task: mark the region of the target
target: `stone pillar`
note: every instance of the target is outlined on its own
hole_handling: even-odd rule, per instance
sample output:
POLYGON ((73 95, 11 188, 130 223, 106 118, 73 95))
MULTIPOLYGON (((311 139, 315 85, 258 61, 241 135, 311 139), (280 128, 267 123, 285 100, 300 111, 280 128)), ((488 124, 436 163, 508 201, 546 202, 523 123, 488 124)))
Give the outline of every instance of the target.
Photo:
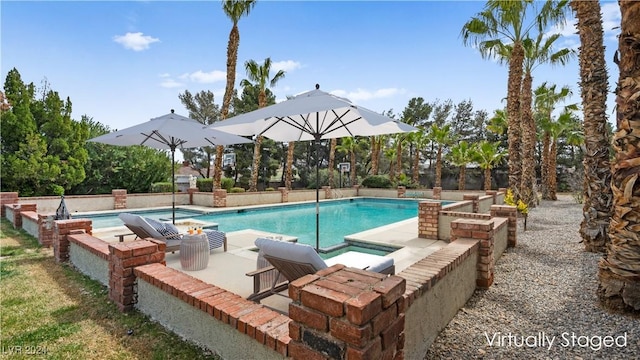
POLYGON ((289 306, 289 316, 292 320, 289 324, 289 357, 296 359, 403 359, 405 316, 403 295, 406 288, 406 280, 398 276, 389 276, 338 265, 334 265, 315 274, 305 276, 291 283, 289 287, 289 296, 292 300, 289 306))
POLYGON ((69 244, 68 235, 82 233, 92 234, 92 221, 88 219, 70 219, 68 220, 57 220, 53 221, 54 225, 53 247, 54 251, 54 257, 56 262, 60 263, 68 261, 69 255, 69 244))
POLYGON ((55 237, 55 233, 54 214, 38 214, 38 239, 39 243, 43 246, 48 247, 52 246, 55 237))
POLYGON ((353 185, 353 187, 356 191, 355 197, 356 196, 360 196, 359 194, 359 190, 361 186, 362 185, 353 185))
POLYGON ((216 189, 213 191, 214 203, 214 207, 226 207, 227 190, 225 189, 216 189))
POLYGON ((406 187, 404 186, 398 186, 397 191, 397 197, 400 198, 405 198, 406 196, 406 187))
POLYGON ((0 205, 1 217, 5 218, 5 204, 16 204, 20 201, 19 200, 18 192, 1 192, 0 195, 0 205))
POLYGON ((441 198, 442 188, 440 187, 434 187, 433 190, 433 199, 436 200, 440 200, 441 198))
POLYGON ((507 189, 508 188, 499 188, 498 191, 500 193, 506 193, 507 189))
POLYGON ((515 206, 503 205, 492 205, 490 211, 490 215, 493 217, 501 217, 508 218, 508 247, 515 247, 517 244, 517 209, 515 206))
POLYGON ((280 190, 281 196, 281 202, 283 203, 287 203, 288 201, 288 196, 289 190, 285 187, 278 187, 279 192, 280 190))
POLYGON ((13 207, 14 218, 14 222, 13 224, 16 229, 22 228, 22 217, 21 213, 24 212, 31 211, 36 212, 37 205, 35 204, 15 204, 13 207))
POLYGON ((137 240, 139 241, 109 244, 109 298, 116 303, 120 311, 124 312, 132 310, 136 302, 135 283, 136 278, 133 269, 138 266, 155 263, 161 263, 166 266, 165 257, 166 244, 160 241, 146 240, 137 240))
POLYGON ((497 191, 493 190, 486 190, 486 195, 489 195, 493 197, 493 203, 494 205, 497 204, 497 191))
POLYGON ((125 189, 115 189, 111 191, 114 198, 114 209, 118 210, 119 209, 127 209, 127 190, 125 189))
POLYGON ((198 190, 197 188, 188 188, 187 191, 189 195, 189 203, 190 205, 194 205, 194 201, 193 198, 195 193, 199 191, 198 190))
POLYGON ((323 192, 324 190, 325 198, 326 199, 330 199, 332 198, 332 194, 331 187, 329 186, 322 186, 323 192))
POLYGON ((418 236, 421 238, 432 239, 439 240, 438 227, 439 213, 442 208, 442 203, 433 201, 423 201, 419 203, 418 216, 419 221, 418 228, 418 236))
POLYGON ((494 254, 494 224, 493 220, 468 219, 458 219, 451 222, 451 241, 461 238, 467 238, 477 240, 481 243, 478 252, 479 260, 478 258, 476 285, 481 288, 488 288, 492 285, 494 277, 494 269, 495 263, 494 254))
POLYGON ((468 200, 472 201, 473 205, 472 204, 473 212, 474 213, 478 213, 479 211, 479 195, 475 194, 463 194, 463 200, 468 200))

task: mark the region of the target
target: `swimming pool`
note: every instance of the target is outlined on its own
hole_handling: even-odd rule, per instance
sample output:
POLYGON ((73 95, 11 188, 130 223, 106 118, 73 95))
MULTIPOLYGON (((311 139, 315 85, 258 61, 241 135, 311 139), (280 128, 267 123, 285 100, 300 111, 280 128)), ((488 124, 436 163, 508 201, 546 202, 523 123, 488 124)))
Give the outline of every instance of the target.
MULTIPOLYGON (((97 229, 112 227, 123 226, 123 222, 118 217, 119 212, 115 213, 111 211, 106 213, 91 213, 87 214, 73 215, 74 218, 87 218, 92 220, 92 228, 97 229)), ((149 210, 131 211, 125 211, 127 212, 151 218, 162 221, 171 221, 172 215, 172 208, 166 209, 149 210)), ((176 208, 175 213, 176 219, 190 218, 194 218, 203 214, 202 212, 191 210, 176 208)))

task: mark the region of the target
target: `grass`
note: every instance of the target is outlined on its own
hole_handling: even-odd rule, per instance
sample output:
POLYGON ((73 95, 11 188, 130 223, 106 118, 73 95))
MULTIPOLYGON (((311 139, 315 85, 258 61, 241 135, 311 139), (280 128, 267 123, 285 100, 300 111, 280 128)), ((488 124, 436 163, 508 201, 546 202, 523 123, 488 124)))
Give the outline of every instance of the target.
POLYGON ((52 359, 220 359, 216 355, 182 339, 138 312, 121 313, 108 298, 108 291, 106 287, 74 270, 68 265, 55 263, 52 249, 40 247, 36 239, 21 230, 15 230, 6 219, 1 219, 0 233, 0 359, 46 358, 52 359))

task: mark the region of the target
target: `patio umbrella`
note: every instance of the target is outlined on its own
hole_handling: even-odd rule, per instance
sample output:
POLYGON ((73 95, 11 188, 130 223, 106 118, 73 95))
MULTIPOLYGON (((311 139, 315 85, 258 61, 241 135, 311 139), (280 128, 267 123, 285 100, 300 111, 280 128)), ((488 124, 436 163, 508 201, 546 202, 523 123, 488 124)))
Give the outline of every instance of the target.
MULTIPOLYGON (((347 99, 320 90, 317 84, 315 90, 303 93, 285 101, 250 112, 233 117, 210 126, 212 128, 217 129, 244 136, 254 135, 263 136, 280 142, 313 140, 318 151, 320 140, 325 139, 358 136, 370 136, 413 131, 418 130, 409 125, 362 107, 354 105, 347 99)), ((319 250, 319 164, 316 164, 316 250, 319 250)))
POLYGON ((142 145, 158 149, 167 149, 171 150, 172 170, 172 219, 175 224, 175 172, 174 165, 176 148, 189 148, 205 146, 228 145, 253 142, 246 138, 208 127, 197 121, 174 113, 173 108, 169 114, 154 118, 149 121, 91 139, 89 141, 121 146, 142 145))

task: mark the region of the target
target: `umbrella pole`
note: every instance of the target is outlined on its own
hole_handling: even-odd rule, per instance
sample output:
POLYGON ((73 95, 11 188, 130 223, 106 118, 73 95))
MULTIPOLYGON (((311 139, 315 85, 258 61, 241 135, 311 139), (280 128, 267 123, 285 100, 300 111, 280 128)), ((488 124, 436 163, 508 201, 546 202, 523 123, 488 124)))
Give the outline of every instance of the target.
POLYGON ((176 225, 175 224, 175 169, 174 162, 175 146, 171 146, 171 151, 172 157, 171 155, 172 182, 172 224, 176 225))
POLYGON ((320 162, 319 155, 319 135, 316 135, 315 143, 316 157, 316 251, 319 252, 319 233, 320 229, 319 222, 319 180, 320 182, 319 175, 319 166, 320 162))

